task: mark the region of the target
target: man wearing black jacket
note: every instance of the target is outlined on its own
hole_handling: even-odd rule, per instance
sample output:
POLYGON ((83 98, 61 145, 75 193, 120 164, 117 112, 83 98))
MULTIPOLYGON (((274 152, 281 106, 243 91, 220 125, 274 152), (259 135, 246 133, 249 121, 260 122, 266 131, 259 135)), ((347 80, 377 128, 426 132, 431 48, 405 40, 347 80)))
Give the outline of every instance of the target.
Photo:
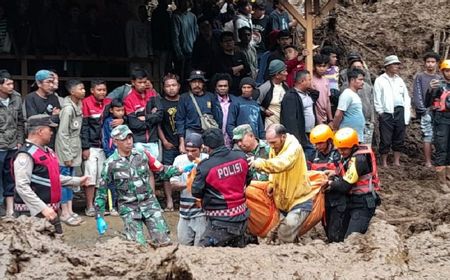
POLYGON ((245 247, 244 235, 247 227, 247 220, 249 216, 249 211, 246 205, 245 188, 250 182, 251 176, 245 154, 243 152, 234 150, 231 151, 225 147, 222 131, 220 129, 212 128, 205 131, 202 138, 209 155, 209 159, 203 160, 197 167, 197 172, 192 187, 192 195, 197 198, 202 199, 202 208, 204 209, 208 222, 205 233, 200 241, 200 246, 207 247, 227 246, 236 247, 245 247))
POLYGON ((311 96, 309 92, 311 88, 311 76, 309 72, 304 69, 296 74, 294 87, 285 95, 281 103, 281 122, 286 128, 287 132, 294 135, 301 144, 304 150, 307 160, 311 160, 314 154, 314 147, 309 141, 309 134, 314 127, 316 122, 315 119, 314 105, 315 101, 311 96))
POLYGON ((180 153, 186 153, 184 140, 186 136, 194 132, 201 134, 203 131, 201 122, 198 111, 193 100, 195 100, 202 115, 207 115, 212 116, 220 128, 222 127, 222 111, 218 100, 214 94, 205 90, 205 83, 207 82, 202 71, 198 70, 192 71, 188 80, 190 88, 190 91, 181 95, 177 108, 177 112, 175 118, 176 126, 176 130, 179 137, 179 145, 180 153))
POLYGON ((213 73, 229 73, 232 77, 232 81, 230 89, 230 93, 235 95, 239 95, 239 89, 238 91, 239 82, 242 78, 251 76, 251 71, 250 66, 246 58, 245 54, 240 51, 236 51, 235 44, 233 37, 234 36, 232 32, 224 31, 220 36, 220 42, 221 50, 214 58, 213 73))
POLYGON ((109 98, 105 98, 107 91, 107 87, 105 82, 100 80, 91 81, 90 96, 82 100, 82 105, 83 121, 81 130, 82 158, 84 161, 84 175, 90 176, 85 190, 86 196, 86 204, 85 215, 91 217, 95 216, 95 211, 93 203, 95 194, 95 187, 98 186, 105 156, 102 146, 101 136, 102 120, 102 116, 104 109, 111 101, 109 98))

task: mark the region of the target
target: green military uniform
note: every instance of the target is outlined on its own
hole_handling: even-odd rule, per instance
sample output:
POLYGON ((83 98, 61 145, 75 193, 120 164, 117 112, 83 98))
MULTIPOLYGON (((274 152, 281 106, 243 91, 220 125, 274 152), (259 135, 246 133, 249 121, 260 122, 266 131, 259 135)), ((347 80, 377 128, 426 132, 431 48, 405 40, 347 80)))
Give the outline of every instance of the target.
MULTIPOLYGON (((171 241, 168 234, 169 230, 166 222, 163 217, 161 207, 150 185, 149 180, 151 172, 161 172, 174 173, 173 167, 166 168, 149 153, 142 149, 133 148, 129 157, 124 157, 120 155, 117 149, 105 162, 103 168, 100 181, 95 200, 96 211, 101 215, 104 213, 107 201, 107 197, 108 185, 113 184, 115 185, 117 193, 119 213, 124 223, 126 239, 136 241, 141 244, 146 244, 146 239, 143 230, 144 223, 150 234, 150 243, 155 246, 168 245, 171 241)), ((119 131, 127 137, 131 132, 127 127, 122 125, 116 128, 126 127, 119 131)), ((110 134, 114 137, 114 131, 110 134)))
MULTIPOLYGON (((257 139, 258 143, 257 147, 252 151, 246 154, 249 157, 268 159, 269 155, 270 146, 263 140, 257 139)), ((253 133, 251 126, 247 124, 242 124, 244 125, 240 125, 233 129, 233 140, 240 140, 248 133, 253 133)), ((252 180, 259 181, 269 181, 269 175, 262 171, 256 171, 253 167, 250 171, 252 174, 252 180)))
MULTIPOLYGON (((257 140, 259 141, 258 145, 255 150, 254 150, 250 153, 256 158, 254 159, 260 158, 267 159, 269 158, 269 154, 270 146, 263 140, 257 140)), ((256 171, 256 170, 252 168, 251 173, 252 171, 252 180, 259 181, 268 181, 270 176, 266 173, 262 171, 256 171)))

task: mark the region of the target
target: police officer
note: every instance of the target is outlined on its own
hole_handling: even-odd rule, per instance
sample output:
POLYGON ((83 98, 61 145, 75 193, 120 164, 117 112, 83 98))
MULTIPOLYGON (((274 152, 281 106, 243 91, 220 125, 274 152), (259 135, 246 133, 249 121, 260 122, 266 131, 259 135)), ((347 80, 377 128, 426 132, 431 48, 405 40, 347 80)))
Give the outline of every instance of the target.
MULTIPOLYGON (((339 163, 339 172, 329 184, 329 192, 332 193, 348 194, 348 203, 343 216, 341 213, 332 218, 341 219, 333 224, 335 227, 328 229, 332 236, 332 241, 341 241, 353 232, 366 233, 371 219, 375 212, 375 208, 380 204, 380 199, 376 191, 379 190, 379 180, 377 170, 376 159, 371 148, 363 145, 359 145, 357 132, 351 128, 342 128, 335 133, 334 140, 334 145, 338 150, 342 157, 339 163)), ((340 212, 342 209, 336 208, 340 212)))
POLYGON ((53 128, 59 126, 51 120, 51 116, 44 114, 38 114, 28 118, 28 137, 22 147, 18 150, 18 154, 14 162, 14 173, 16 187, 14 198, 14 211, 17 216, 24 215, 42 217, 50 221, 56 221, 58 218, 57 212, 60 207, 61 195, 61 185, 81 186, 85 184, 89 178, 88 176, 74 177, 60 175, 58 160, 54 151, 47 146, 51 141, 53 134, 53 128))
POLYGON ((206 247, 213 246, 224 246, 241 247, 245 246, 245 240, 244 236, 247 226, 247 220, 249 213, 246 205, 245 188, 250 182, 251 176, 248 171, 249 167, 244 153, 240 151, 230 150, 225 147, 223 135, 220 129, 212 128, 205 131, 202 137, 205 149, 209 155, 209 159, 201 161, 197 167, 197 171, 192 188, 192 195, 197 198, 202 199, 202 206, 205 212, 207 219, 207 225, 206 230, 200 242, 200 246, 206 247))
POLYGON ((105 161, 95 201, 96 214, 97 220, 97 230, 101 236, 106 230, 108 226, 103 218, 106 206, 108 185, 113 183, 116 187, 119 213, 124 223, 125 228, 124 232, 128 240, 133 240, 143 245, 146 244, 146 240, 143 229, 144 223, 150 234, 150 243, 155 247, 160 247, 170 245, 171 241, 168 234, 169 230, 167 224, 162 215, 162 211, 159 203, 150 185, 149 180, 151 172, 163 172, 163 175, 169 178, 179 172, 176 168, 164 166, 149 153, 144 150, 133 147, 133 134, 127 125, 120 125, 112 130, 111 135, 113 141, 117 148, 113 154, 105 161))

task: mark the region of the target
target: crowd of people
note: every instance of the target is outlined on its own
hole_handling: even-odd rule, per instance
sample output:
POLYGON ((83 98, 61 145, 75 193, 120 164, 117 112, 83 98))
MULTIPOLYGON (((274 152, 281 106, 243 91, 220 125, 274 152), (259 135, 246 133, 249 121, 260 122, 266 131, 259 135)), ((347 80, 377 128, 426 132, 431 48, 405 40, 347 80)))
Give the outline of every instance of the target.
MULTIPOLYGON (((179 28, 200 29, 183 38, 192 40, 193 51, 183 42, 175 52, 180 75, 168 73, 163 77, 163 92, 157 93, 144 68, 136 66, 131 72, 131 82, 108 92, 107 84, 99 79, 91 81, 88 91, 80 80, 67 81, 65 86, 69 95, 62 99, 58 94, 59 78, 55 71, 41 69, 35 75, 35 90, 23 96, 14 90, 14 82, 7 70, 0 70, 0 163, 5 216, 27 215, 43 217, 55 224, 62 222, 70 226, 79 226, 86 219, 73 211, 73 192, 83 188, 86 202, 85 216, 97 219, 97 231, 102 234, 108 229, 104 214, 122 217, 126 238, 146 245, 144 226, 149 230, 152 246, 164 246, 171 243, 163 212, 174 211, 173 192, 180 191, 178 242, 185 245, 242 247, 257 239, 247 229, 250 212, 246 202, 246 188, 253 181, 267 182, 267 194, 280 213, 281 220, 268 234, 269 241, 295 242, 304 223, 313 208, 315 194, 306 175, 308 170, 324 171, 328 178, 321 189, 325 194, 325 212, 323 223, 329 242, 342 241, 353 232, 365 233, 380 201, 377 159, 371 147, 377 142, 382 167, 389 167, 388 154, 393 151, 393 166, 399 166, 407 126, 410 120, 411 100, 406 84, 400 76, 401 62, 395 54, 386 56, 383 62, 385 73, 373 78, 359 53, 353 52, 346 57, 347 68, 339 70, 339 52, 331 46, 325 46, 312 55, 292 42, 291 29, 297 26, 277 0, 269 17, 273 31, 267 32, 259 26, 264 18, 264 1, 238 0, 229 27, 225 24, 217 38, 213 36, 211 22, 199 20, 188 10, 180 14, 190 16, 194 25, 179 18, 179 28), (156 183, 160 181, 166 198, 164 210, 156 197, 156 183), (305 70, 304 58, 313 55, 313 72, 305 70), (74 176, 77 168, 82 170, 83 177, 74 176)), ((442 60, 437 53, 426 53, 424 57, 424 72, 418 73, 413 84, 413 103, 421 122, 424 143, 425 165, 431 167, 431 144, 435 146, 435 164, 442 190, 449 192, 450 159, 450 60, 442 60)))

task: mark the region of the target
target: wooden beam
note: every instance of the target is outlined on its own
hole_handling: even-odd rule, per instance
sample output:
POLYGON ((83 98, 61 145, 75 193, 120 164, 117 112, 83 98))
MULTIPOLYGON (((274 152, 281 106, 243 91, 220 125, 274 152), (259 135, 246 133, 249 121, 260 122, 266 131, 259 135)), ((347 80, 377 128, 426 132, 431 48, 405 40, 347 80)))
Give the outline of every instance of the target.
POLYGON ((301 15, 295 7, 286 0, 284 1, 280 1, 280 4, 289 12, 305 30, 306 28, 306 22, 305 18, 301 15))
POLYGON ((306 23, 305 34, 305 41, 306 49, 308 50, 309 54, 306 58, 306 69, 312 73, 313 67, 313 44, 314 22, 314 16, 312 12, 312 7, 313 3, 311 2, 314 0, 305 0, 305 19, 306 23))
POLYGON ((325 15, 327 14, 336 6, 337 0, 330 0, 321 8, 320 13, 321 15, 325 15))
MULTIPOLYGON (((99 80, 103 80, 107 82, 109 81, 114 82, 125 82, 130 81, 130 77, 73 77, 59 76, 59 80, 61 81, 76 80, 86 81, 99 80)), ((33 81, 35 80, 35 76, 25 75, 11 75, 12 79, 15 80, 28 81, 33 81)))
POLYGON ((320 25, 323 19, 323 16, 328 15, 331 10, 336 6, 337 0, 329 0, 320 10, 320 12, 315 14, 317 15, 315 19, 314 27, 316 27, 320 25))

